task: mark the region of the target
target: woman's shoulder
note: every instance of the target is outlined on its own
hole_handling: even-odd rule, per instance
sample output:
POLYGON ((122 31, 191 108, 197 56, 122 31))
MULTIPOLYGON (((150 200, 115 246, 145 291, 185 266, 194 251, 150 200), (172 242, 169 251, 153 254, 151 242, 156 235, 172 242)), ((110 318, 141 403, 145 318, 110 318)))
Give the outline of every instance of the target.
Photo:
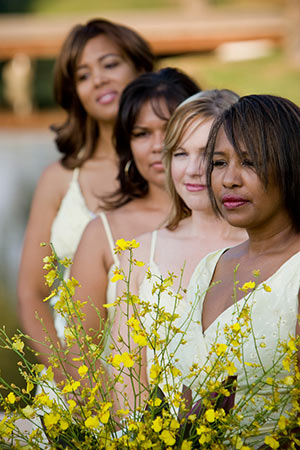
POLYGON ((73 175, 73 170, 68 169, 63 166, 60 161, 55 161, 57 162, 52 163, 45 168, 42 173, 40 177, 39 184, 48 185, 48 184, 52 185, 53 189, 66 188, 69 184, 72 179, 73 175))

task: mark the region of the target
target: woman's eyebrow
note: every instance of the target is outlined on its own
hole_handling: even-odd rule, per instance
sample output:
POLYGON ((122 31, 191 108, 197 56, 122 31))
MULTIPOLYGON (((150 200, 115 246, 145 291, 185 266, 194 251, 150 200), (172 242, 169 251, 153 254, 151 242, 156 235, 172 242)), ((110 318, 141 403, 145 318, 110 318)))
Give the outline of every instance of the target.
MULTIPOLYGON (((102 62, 104 60, 108 57, 115 56, 120 56, 119 54, 113 53, 107 53, 107 54, 100 56, 97 60, 97 61, 102 62)), ((81 70, 79 69, 83 69, 88 67, 88 64, 82 64, 78 66, 77 65, 76 71, 81 70)))

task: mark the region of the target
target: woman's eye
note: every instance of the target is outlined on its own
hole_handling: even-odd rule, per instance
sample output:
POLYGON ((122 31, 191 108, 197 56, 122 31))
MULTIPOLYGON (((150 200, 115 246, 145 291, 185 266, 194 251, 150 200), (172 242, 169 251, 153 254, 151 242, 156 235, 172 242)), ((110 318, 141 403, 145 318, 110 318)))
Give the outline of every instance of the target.
POLYGON ((244 161, 243 159, 243 164, 244 166, 253 167, 253 162, 251 160, 245 159, 244 161))
POLYGON ((176 157, 186 156, 186 152, 182 151, 176 151, 178 152, 174 152, 173 155, 174 159, 176 157))
POLYGON ((77 81, 83 81, 87 79, 89 75, 88 73, 80 73, 82 74, 78 74, 77 77, 77 81))
POLYGON ((143 131, 138 131, 132 132, 132 138, 141 138, 146 137, 149 133, 145 130, 143 131))
POLYGON ((112 69, 118 66, 121 63, 118 61, 111 61, 113 62, 106 63, 104 67, 106 68, 104 69, 112 69))
POLYGON ((223 160, 213 160, 212 163, 213 167, 221 167, 225 165, 227 163, 223 160))

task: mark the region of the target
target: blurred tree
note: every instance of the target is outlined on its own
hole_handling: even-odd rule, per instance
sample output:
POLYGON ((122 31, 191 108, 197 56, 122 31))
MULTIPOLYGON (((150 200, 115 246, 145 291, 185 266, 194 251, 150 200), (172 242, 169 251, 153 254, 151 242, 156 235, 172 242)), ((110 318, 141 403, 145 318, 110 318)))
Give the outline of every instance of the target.
POLYGON ((31 10, 31 6, 32 0, 0 0, 0 14, 11 13, 21 13, 30 12, 31 10))

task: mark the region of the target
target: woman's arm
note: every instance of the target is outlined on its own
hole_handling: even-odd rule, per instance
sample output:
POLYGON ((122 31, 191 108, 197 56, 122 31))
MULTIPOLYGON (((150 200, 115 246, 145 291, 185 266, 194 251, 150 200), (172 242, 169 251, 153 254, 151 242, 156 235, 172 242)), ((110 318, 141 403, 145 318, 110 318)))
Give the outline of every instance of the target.
MULTIPOLYGON (((103 305, 107 303, 106 293, 107 295, 108 273, 110 268, 113 263, 113 259, 102 222, 101 218, 96 218, 88 224, 83 234, 76 252, 74 258, 71 268, 70 277, 74 277, 79 283, 81 287, 77 287, 73 299, 86 303, 81 310, 85 316, 81 322, 85 333, 94 337, 94 342, 97 346, 101 341, 101 336, 96 337, 96 330, 100 330, 103 326, 107 318, 107 311, 103 305)), ((82 362, 77 362, 73 359, 79 352, 79 348, 78 343, 74 342, 69 357, 70 366, 68 370, 72 374, 74 378, 78 377, 77 371, 76 367, 82 364, 82 362)))
MULTIPOLYGON (((132 376, 127 368, 123 369, 121 381, 115 382, 114 397, 114 409, 127 409, 127 402, 131 411, 135 410, 138 405, 143 404, 144 400, 148 398, 147 360, 146 347, 141 348, 140 354, 141 360, 134 363, 132 376)), ((133 306, 126 302, 126 292, 128 287, 122 279, 117 286, 117 297, 124 297, 116 309, 112 330, 112 336, 115 347, 114 351, 112 352, 113 356, 128 352, 134 354, 138 348, 137 344, 133 340, 131 334, 132 329, 128 328, 128 321, 135 312, 133 306)), ((131 295, 139 296, 139 287, 145 275, 147 264, 143 267, 132 266, 132 271, 130 275, 130 281, 129 290, 131 295)), ((139 261, 147 262, 149 258, 149 246, 151 233, 135 239, 140 243, 140 247, 134 251, 133 258, 139 261)), ((124 271, 128 277, 130 267, 129 260, 129 251, 125 251, 120 258, 120 266, 124 271)), ((112 367, 112 376, 117 378, 120 373, 118 367, 112 367)))
MULTIPOLYGON (((49 304, 42 300, 49 295, 49 287, 46 286, 44 276, 46 273, 43 269, 43 258, 51 253, 50 247, 41 247, 40 243, 44 242, 49 243, 52 223, 56 215, 64 193, 71 178, 71 174, 58 163, 54 163, 45 170, 41 176, 36 189, 33 199, 28 223, 25 236, 23 249, 19 271, 18 284, 18 300, 20 317, 25 332, 38 342, 31 341, 30 345, 39 353, 39 360, 47 366, 50 352, 49 348, 39 343, 45 341, 44 325, 51 340, 56 344, 58 341, 49 304), (36 317, 36 313, 43 320, 43 327, 36 317)), ((56 372, 56 377, 61 377, 56 372)))

